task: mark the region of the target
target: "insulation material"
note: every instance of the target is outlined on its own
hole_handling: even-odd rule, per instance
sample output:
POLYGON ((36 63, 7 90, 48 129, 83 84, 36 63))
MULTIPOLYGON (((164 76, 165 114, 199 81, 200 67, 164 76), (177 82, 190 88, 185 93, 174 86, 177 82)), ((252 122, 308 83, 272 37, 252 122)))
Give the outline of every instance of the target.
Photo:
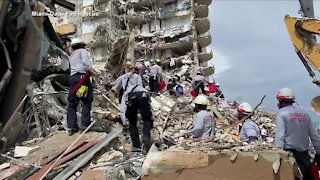
POLYGON ((83 4, 82 5, 83 7, 93 5, 94 1, 95 0, 83 0, 83 4))

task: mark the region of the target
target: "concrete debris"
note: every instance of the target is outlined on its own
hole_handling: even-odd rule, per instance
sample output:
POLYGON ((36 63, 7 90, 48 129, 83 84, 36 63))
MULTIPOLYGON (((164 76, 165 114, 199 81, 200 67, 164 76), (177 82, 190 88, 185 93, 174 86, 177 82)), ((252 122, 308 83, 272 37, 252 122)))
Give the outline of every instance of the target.
POLYGON ((30 152, 35 151, 41 148, 39 146, 31 147, 20 146, 16 146, 14 150, 14 157, 23 157, 27 156, 30 152))
POLYGON ((6 169, 6 168, 10 167, 11 164, 9 163, 2 163, 0 166, 0 170, 6 169))

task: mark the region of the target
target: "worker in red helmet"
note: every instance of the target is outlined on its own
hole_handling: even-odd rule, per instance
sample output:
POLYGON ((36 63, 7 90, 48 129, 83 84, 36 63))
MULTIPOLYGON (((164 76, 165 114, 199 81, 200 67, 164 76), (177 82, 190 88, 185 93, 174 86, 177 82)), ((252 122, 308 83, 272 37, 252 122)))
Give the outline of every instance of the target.
MULTIPOLYGON (((123 92, 123 93, 127 90, 129 86, 133 86, 138 85, 143 87, 142 80, 141 76, 138 73, 138 67, 136 66, 132 66, 129 72, 119 77, 116 82, 117 83, 115 87, 114 88, 119 91, 122 90, 123 92)), ((123 125, 126 126, 128 125, 128 121, 125 115, 125 112, 121 112, 121 117, 123 125)), ((122 102, 123 94, 119 94, 119 103, 121 103, 122 102)))
POLYGON ((311 168, 310 156, 308 152, 310 139, 316 151, 315 160, 319 167, 320 163, 320 138, 312 124, 310 116, 306 112, 299 108, 293 105, 295 102, 295 96, 293 90, 287 88, 283 88, 278 91, 277 95, 278 105, 279 110, 277 114, 276 123, 276 127, 275 142, 276 146, 283 148, 284 150, 292 152, 294 157, 303 176, 303 180, 313 180, 311 168))
POLYGON ((150 132, 153 126, 153 122, 151 106, 150 102, 151 102, 150 96, 147 90, 140 84, 130 85, 124 93, 121 104, 121 114, 122 118, 128 119, 130 136, 132 141, 132 152, 141 152, 141 151, 145 154, 148 152, 151 146, 151 134, 150 132), (138 127, 137 126, 138 119, 137 117, 139 111, 143 122, 142 135, 143 133, 142 140, 143 146, 141 146, 138 127))
POLYGON ((245 103, 240 104, 238 107, 238 120, 242 120, 246 118, 247 118, 243 124, 242 125, 240 132, 240 140, 243 142, 252 142, 257 141, 262 139, 261 137, 260 130, 259 126, 252 120, 251 116, 253 112, 253 110, 252 106, 248 103, 245 102, 245 103))

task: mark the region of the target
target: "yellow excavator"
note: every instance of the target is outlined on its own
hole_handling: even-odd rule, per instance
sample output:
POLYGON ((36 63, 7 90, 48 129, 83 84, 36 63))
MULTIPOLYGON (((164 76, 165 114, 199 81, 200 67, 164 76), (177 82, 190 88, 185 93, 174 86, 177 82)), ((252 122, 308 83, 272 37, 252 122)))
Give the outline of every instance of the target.
MULTIPOLYGON (((320 87, 320 80, 317 79, 314 71, 320 71, 320 46, 317 42, 316 36, 320 34, 320 19, 315 18, 313 4, 313 0, 299 0, 300 5, 301 9, 300 10, 300 14, 302 14, 302 18, 293 17, 289 15, 285 15, 285 21, 288 31, 296 52, 298 56, 312 78, 315 84, 320 87)), ((311 105, 314 111, 320 113, 320 96, 317 96, 311 101, 311 105)))

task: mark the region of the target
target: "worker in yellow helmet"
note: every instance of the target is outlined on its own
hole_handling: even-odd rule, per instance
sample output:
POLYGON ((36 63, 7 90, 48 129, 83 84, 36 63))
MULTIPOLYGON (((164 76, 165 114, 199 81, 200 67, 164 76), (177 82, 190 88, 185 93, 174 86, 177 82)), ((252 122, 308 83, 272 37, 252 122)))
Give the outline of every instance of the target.
POLYGON ((199 95, 195 98, 194 103, 195 105, 194 110, 197 114, 196 113, 196 118, 193 124, 193 127, 188 133, 191 137, 206 141, 210 141, 213 140, 215 133, 215 121, 213 116, 207 111, 207 108, 209 101, 206 95, 199 95))

